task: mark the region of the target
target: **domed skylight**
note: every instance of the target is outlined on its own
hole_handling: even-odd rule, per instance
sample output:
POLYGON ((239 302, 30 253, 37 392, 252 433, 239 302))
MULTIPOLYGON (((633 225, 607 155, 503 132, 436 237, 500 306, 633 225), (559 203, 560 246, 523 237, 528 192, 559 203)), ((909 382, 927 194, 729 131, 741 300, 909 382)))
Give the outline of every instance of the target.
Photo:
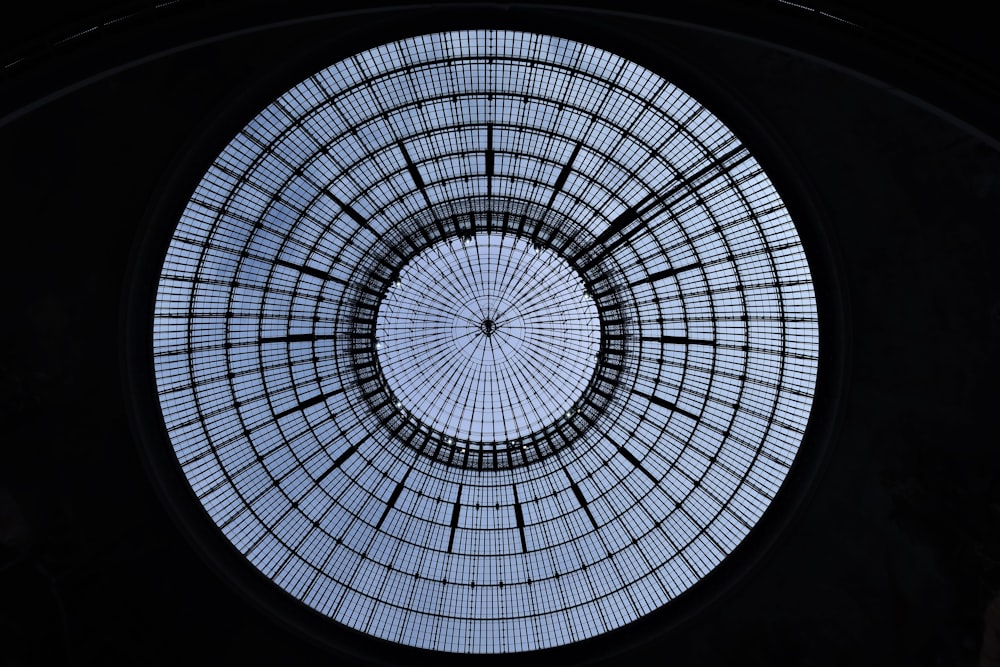
POLYGON ((370 49, 314 74, 264 109, 225 147, 200 181, 174 231, 159 278, 153 336, 157 387, 167 433, 190 487, 227 540, 276 585, 331 621, 400 644, 447 652, 504 653, 563 645, 619 628, 675 600, 726 558, 754 527, 780 487, 802 443, 816 382, 819 325, 810 271, 794 225, 770 181, 746 147, 709 110, 660 76, 606 51, 557 37, 484 29, 425 35, 370 49))

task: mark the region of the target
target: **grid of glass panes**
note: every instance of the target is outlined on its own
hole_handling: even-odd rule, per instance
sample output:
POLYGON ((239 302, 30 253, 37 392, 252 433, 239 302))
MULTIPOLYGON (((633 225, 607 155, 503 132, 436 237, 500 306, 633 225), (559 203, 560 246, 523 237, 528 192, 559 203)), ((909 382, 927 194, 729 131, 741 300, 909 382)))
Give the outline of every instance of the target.
POLYGON ((756 524, 789 470, 806 428, 815 384, 818 347, 817 313, 808 265, 789 214, 758 163, 714 115, 660 76, 604 51, 563 39, 508 31, 464 31, 416 37, 358 54, 310 77, 263 110, 221 153, 191 197, 163 262, 154 322, 155 371, 164 419, 173 447, 192 488, 220 529, 253 565, 302 602, 342 624, 388 640, 447 652, 512 652, 565 644, 617 628, 671 601, 724 559, 756 524), (586 225, 602 242, 591 255, 613 259, 638 313, 628 386, 619 388, 601 418, 572 445, 530 466, 483 472, 445 465, 402 445, 349 389, 336 332, 354 268, 385 230, 438 203, 481 197, 532 202, 586 225))

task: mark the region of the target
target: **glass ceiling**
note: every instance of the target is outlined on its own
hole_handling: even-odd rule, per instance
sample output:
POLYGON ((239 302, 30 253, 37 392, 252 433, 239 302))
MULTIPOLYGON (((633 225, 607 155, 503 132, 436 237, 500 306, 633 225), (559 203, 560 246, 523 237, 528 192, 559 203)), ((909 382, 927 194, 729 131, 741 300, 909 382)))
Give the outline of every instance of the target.
POLYGON ((484 30, 425 35, 371 49, 314 74, 261 111, 220 153, 192 195, 170 241, 159 279, 153 334, 157 388, 168 437, 192 489, 226 538, 280 588, 336 622, 394 643, 465 654, 519 652, 567 644, 625 625, 674 600, 727 557, 755 525, 788 474, 806 428, 815 387, 818 349, 817 311, 809 266, 787 209, 753 156, 711 112, 662 77, 610 53, 565 39, 517 32, 484 30))

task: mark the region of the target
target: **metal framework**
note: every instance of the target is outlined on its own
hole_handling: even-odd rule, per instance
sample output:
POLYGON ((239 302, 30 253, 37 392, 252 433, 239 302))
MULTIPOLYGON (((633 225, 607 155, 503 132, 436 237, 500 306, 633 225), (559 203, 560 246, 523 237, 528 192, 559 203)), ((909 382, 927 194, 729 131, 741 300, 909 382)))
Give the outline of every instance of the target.
POLYGON ((165 425, 182 471, 209 516, 250 563, 295 598, 340 624, 403 645, 450 652, 507 653, 563 645, 619 628, 674 600, 727 557, 756 524, 786 477, 802 440, 815 392, 819 333, 812 275, 784 203, 753 156, 712 112, 660 76, 606 51, 560 38, 498 29, 423 35, 368 50, 316 73, 263 109, 222 151, 195 190, 173 234, 160 274, 153 333, 155 377, 165 425))

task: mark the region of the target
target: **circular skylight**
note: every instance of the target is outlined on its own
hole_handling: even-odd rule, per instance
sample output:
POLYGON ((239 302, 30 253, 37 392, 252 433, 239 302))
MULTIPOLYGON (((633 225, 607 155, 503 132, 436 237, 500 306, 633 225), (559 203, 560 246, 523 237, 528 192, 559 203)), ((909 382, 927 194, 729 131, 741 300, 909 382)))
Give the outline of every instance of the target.
POLYGON ((819 337, 816 304, 808 262, 786 207, 752 154, 713 113, 661 76, 606 51, 561 38, 499 29, 428 34, 370 49, 313 74, 253 117, 212 162, 176 225, 160 272, 153 327, 154 370, 165 427, 182 472, 221 534, 275 585, 330 621, 401 645, 458 653, 508 653, 564 645, 620 628, 672 602, 720 564, 752 530, 778 492, 801 446, 815 392, 819 337))
POLYGON ((429 247, 404 267, 382 301, 377 330, 377 356, 388 387, 397 396, 396 407, 410 412, 425 425, 443 434, 449 441, 457 439, 475 446, 504 443, 540 431, 573 409, 593 376, 600 340, 597 309, 578 274, 554 252, 531 244, 528 239, 505 233, 482 233, 462 238, 456 236, 429 247))

